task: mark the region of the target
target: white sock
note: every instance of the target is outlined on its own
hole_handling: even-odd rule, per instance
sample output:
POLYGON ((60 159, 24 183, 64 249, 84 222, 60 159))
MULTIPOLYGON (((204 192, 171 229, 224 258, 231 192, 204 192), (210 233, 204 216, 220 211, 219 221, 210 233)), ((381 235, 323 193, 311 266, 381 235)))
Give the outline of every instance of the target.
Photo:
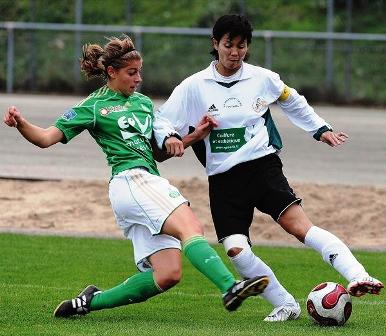
POLYGON ((305 239, 305 245, 311 247, 320 253, 324 260, 326 262, 333 266, 346 280, 350 281, 355 278, 364 276, 368 276, 368 274, 363 267, 353 255, 349 249, 341 240, 331 233, 314 225, 307 233, 305 239))
POLYGON ((269 302, 276 307, 283 305, 295 304, 296 302, 294 298, 279 282, 270 267, 254 254, 250 248, 245 248, 236 256, 230 258, 239 274, 244 278, 252 278, 258 276, 267 275, 269 278, 269 283, 267 287, 261 295, 265 299, 269 302))

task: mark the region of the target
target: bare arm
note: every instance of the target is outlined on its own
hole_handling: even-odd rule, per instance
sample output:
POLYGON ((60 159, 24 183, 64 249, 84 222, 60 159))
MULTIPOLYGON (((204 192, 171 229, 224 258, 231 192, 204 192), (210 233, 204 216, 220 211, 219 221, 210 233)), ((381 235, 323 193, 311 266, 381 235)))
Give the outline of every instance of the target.
POLYGON ((184 148, 186 148, 201 140, 202 140, 207 137, 213 128, 218 127, 218 123, 213 117, 206 115, 200 120, 200 121, 193 132, 187 135, 182 139, 184 146, 184 148))
POLYGON ((151 145, 154 159, 158 162, 162 162, 172 157, 174 157, 173 156, 166 153, 166 151, 164 151, 158 148, 154 135, 151 140, 151 145))
POLYGON ((14 106, 10 106, 4 116, 4 123, 10 127, 15 127, 21 134, 24 138, 33 144, 41 148, 46 148, 51 146, 62 140, 64 136, 62 132, 57 128, 53 126, 46 128, 42 128, 33 124, 29 122, 22 116, 20 111, 14 106))
POLYGON ((217 121, 213 118, 209 116, 204 116, 200 121, 193 132, 183 137, 182 141, 173 136, 169 138, 165 141, 165 145, 167 153, 173 156, 177 156, 179 157, 183 155, 184 149, 205 138, 210 132, 213 128, 218 126, 217 121))

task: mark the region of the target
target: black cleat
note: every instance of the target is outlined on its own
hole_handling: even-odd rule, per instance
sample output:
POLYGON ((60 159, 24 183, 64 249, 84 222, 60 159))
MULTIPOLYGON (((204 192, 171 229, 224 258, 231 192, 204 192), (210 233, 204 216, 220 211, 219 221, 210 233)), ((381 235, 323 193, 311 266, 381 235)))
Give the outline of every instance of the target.
POLYGON ((101 292, 97 287, 93 285, 89 285, 74 299, 62 301, 56 308, 54 312, 54 317, 60 317, 64 318, 69 317, 75 315, 84 315, 90 313, 90 304, 93 297, 101 292))
POLYGON ((229 311, 235 311, 242 303, 245 299, 251 296, 255 296, 263 292, 267 286, 269 282, 269 278, 266 276, 261 276, 253 278, 237 282, 233 285, 223 297, 223 301, 225 308, 229 311))

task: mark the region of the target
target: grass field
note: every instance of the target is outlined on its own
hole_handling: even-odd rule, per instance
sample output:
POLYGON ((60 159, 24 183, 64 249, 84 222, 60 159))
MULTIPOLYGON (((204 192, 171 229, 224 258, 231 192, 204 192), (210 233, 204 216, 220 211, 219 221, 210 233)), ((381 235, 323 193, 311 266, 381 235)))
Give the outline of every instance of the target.
MULTIPOLYGON (((386 300, 385 293, 376 297, 367 296, 353 300, 353 315, 344 327, 318 327, 309 320, 305 308, 305 300, 309 290, 322 281, 335 281, 346 285, 346 281, 340 277, 313 251, 306 249, 263 247, 256 247, 254 251, 271 266, 286 287, 294 294, 301 304, 303 310, 300 320, 284 323, 269 324, 261 320, 271 311, 270 305, 260 298, 252 298, 246 301, 237 312, 229 313, 222 307, 221 299, 215 287, 204 278, 184 260, 184 277, 180 284, 166 293, 151 299, 144 303, 91 313, 87 316, 68 319, 54 319, 51 314, 56 305, 64 299, 72 297, 88 284, 93 283, 101 288, 108 288, 121 282, 136 271, 132 258, 131 244, 127 241, 106 239, 30 236, 10 234, 0 234, 0 335, 159 335, 345 335, 382 335, 386 329, 386 300)), ((359 251, 355 253, 359 260, 364 263, 370 272, 381 279, 386 280, 386 253, 366 252, 359 251)), ((222 257, 226 260, 221 247, 216 247, 222 257)))

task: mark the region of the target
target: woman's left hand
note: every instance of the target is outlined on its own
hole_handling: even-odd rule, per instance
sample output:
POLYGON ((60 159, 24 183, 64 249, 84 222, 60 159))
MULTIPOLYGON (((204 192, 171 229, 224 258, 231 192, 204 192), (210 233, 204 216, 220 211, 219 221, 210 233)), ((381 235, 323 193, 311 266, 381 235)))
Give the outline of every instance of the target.
POLYGON ((205 115, 200 121, 196 127, 194 132, 193 133, 197 141, 203 139, 207 136, 208 136, 212 129, 218 126, 218 124, 216 120, 212 117, 207 115, 205 115))
POLYGON ((325 131, 320 137, 320 141, 321 141, 327 144, 332 147, 334 147, 338 146, 342 144, 348 139, 348 135, 345 133, 341 132, 325 131))

